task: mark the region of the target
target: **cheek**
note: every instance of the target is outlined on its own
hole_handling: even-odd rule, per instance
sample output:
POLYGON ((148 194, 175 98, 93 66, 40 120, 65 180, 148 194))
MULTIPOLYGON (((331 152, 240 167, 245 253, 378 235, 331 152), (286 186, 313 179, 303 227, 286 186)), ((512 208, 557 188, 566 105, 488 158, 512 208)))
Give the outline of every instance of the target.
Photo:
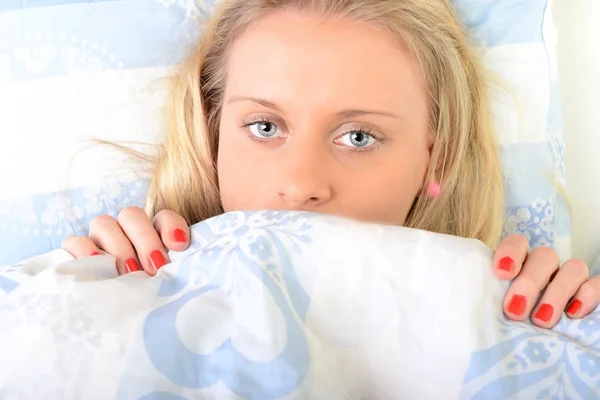
POLYGON ((217 170, 221 200, 225 212, 236 210, 236 199, 239 192, 244 190, 244 179, 239 175, 245 170, 239 166, 243 163, 243 159, 238 158, 232 157, 234 151, 230 142, 226 139, 226 135, 222 135, 219 145, 217 170))
POLYGON ((403 225, 412 206, 422 187, 428 164, 429 154, 425 146, 421 148, 413 148, 413 151, 398 151, 383 165, 369 173, 371 179, 364 179, 365 184, 361 189, 364 209, 370 210, 376 215, 378 220, 399 225, 403 225), (367 192, 371 195, 363 195, 367 192))
MULTIPOLYGON (((406 168, 402 170, 395 169, 396 173, 391 174, 389 170, 383 171, 378 180, 372 180, 366 185, 360 188, 360 202, 362 203, 359 207, 365 212, 369 209, 373 216, 368 218, 398 225, 403 225, 413 203, 420 190, 420 184, 419 180, 415 178, 414 172, 410 173, 412 168, 406 168)), ((356 191, 356 184, 354 184, 354 191, 356 191)))
POLYGON ((225 212, 249 209, 256 200, 257 196, 260 192, 259 186, 259 177, 263 174, 257 169, 260 165, 257 161, 257 156, 253 150, 252 146, 248 146, 249 139, 242 137, 236 137, 236 132, 231 130, 231 128, 223 127, 222 133, 220 137, 217 169, 221 200, 225 212))

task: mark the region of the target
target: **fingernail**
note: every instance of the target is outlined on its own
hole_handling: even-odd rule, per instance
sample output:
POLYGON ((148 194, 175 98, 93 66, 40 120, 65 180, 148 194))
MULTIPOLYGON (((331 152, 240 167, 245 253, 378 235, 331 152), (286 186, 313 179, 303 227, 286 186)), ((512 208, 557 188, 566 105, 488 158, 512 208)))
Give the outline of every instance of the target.
POLYGON ((507 308, 507 310, 509 313, 519 317, 522 315, 525 310, 527 304, 527 300, 524 296, 518 295, 513 295, 513 296, 507 308))
POLYGON ((507 256, 507 257, 500 259, 498 267, 501 270, 508 272, 512 272, 514 266, 514 262, 512 258, 507 256))
POLYGON ((96 251, 95 251, 89 256, 96 256, 100 255, 100 253, 96 251))
POLYGON ((163 254, 160 251, 156 250, 151 253, 150 252, 149 259, 151 264, 155 270, 156 271, 166 264, 163 254))
POLYGON ((553 306, 552 306, 548 304, 543 304, 536 313, 534 318, 538 319, 544 322, 549 322, 552 317, 554 311, 553 306))
POLYGON ((574 300, 568 308, 567 311, 567 313, 573 315, 571 316, 575 316, 580 310, 582 306, 582 302, 579 300, 574 300))
POLYGON ((126 259, 125 264, 126 268, 128 273, 136 272, 141 270, 141 269, 138 263, 134 258, 131 258, 127 260, 126 259))
POLYGON ((173 232, 173 240, 176 242, 183 243, 187 241, 186 234, 182 229, 175 229, 173 232))

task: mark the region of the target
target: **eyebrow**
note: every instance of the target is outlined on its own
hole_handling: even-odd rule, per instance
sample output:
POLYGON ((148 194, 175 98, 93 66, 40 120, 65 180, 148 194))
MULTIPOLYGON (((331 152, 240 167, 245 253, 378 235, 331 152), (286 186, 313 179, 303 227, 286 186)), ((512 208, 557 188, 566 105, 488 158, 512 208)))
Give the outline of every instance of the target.
MULTIPOLYGON (((398 115, 393 113, 382 111, 375 110, 353 109, 346 109, 336 113, 336 116, 341 119, 354 117, 366 115, 379 115, 398 119, 402 118, 398 115)), ((227 104, 244 101, 250 101, 261 105, 267 108, 270 108, 279 112, 282 112, 282 109, 274 103, 270 101, 264 99, 252 97, 242 96, 232 96, 227 102, 227 104)))

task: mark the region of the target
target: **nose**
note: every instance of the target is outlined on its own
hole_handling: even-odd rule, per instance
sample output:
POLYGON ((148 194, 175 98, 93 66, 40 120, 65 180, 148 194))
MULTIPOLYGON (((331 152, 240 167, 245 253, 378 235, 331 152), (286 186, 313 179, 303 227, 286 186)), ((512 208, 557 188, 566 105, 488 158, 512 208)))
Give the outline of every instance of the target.
POLYGON ((299 144, 282 155, 278 168, 279 172, 278 196, 280 204, 286 209, 301 210, 312 210, 330 201, 332 194, 332 189, 328 178, 327 167, 328 163, 327 156, 324 152, 320 152, 312 146, 302 145, 299 144))

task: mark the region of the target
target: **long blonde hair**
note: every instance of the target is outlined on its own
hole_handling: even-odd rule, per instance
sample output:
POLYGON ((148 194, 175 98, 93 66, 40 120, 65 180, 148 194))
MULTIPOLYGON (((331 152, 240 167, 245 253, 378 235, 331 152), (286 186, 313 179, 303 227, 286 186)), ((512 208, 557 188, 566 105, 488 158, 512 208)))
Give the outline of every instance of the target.
POLYGON ((479 240, 494 248, 500 239, 503 216, 503 194, 500 162, 497 143, 492 131, 487 101, 487 81, 484 70, 469 47, 466 35, 448 0, 222 0, 204 27, 202 36, 175 76, 167 107, 167 135, 157 159, 145 206, 150 217, 163 209, 170 209, 182 215, 190 225, 222 213, 215 163, 218 144, 218 129, 226 75, 226 66, 232 43, 258 18, 266 12, 284 8, 309 12, 321 16, 338 15, 378 25, 401 39, 419 63, 428 86, 430 105, 430 127, 434 140, 427 180, 441 182, 441 194, 434 201, 423 195, 417 197, 404 226, 479 240))

